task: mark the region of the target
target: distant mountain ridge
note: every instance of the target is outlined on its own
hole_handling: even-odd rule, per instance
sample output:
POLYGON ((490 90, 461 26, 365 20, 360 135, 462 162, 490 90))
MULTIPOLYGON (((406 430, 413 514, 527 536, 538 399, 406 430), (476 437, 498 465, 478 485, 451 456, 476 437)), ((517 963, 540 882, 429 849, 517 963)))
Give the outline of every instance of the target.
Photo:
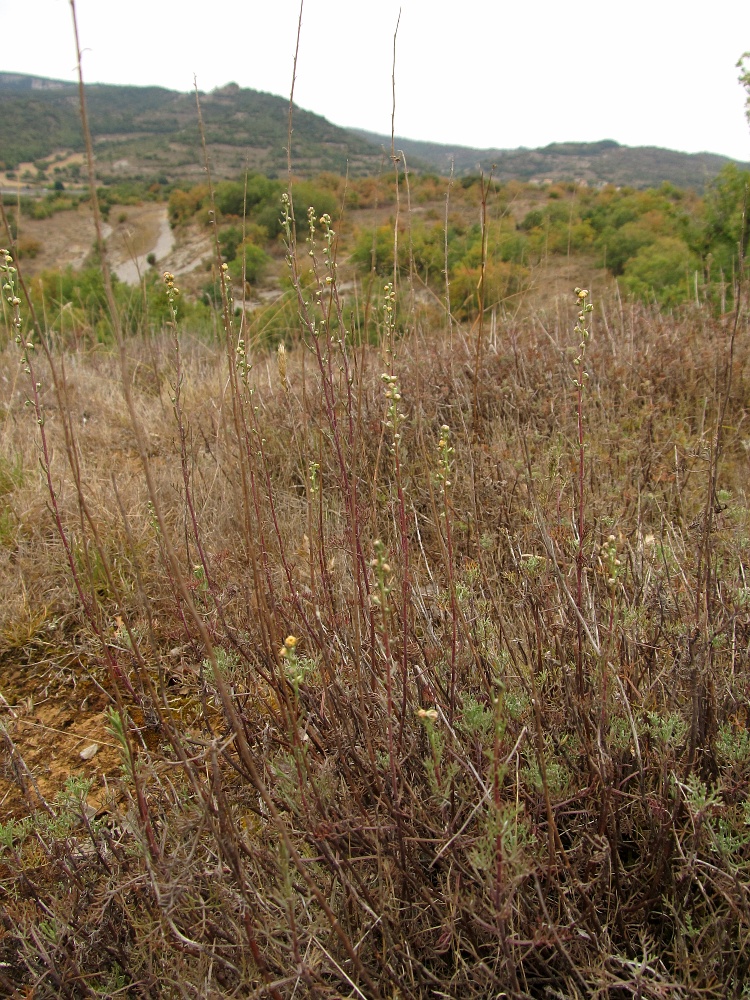
POLYGON ((9 90, 25 91, 34 90, 58 90, 70 86, 67 82, 18 74, 0 72, 0 89, 9 90))
MULTIPOLYGON (((443 174, 449 173, 452 165, 455 176, 463 176, 492 170, 493 176, 502 181, 514 179, 530 182, 584 181, 593 185, 610 183, 620 186, 646 187, 657 186, 667 181, 677 186, 701 189, 728 164, 735 161, 718 154, 706 153, 691 154, 655 147, 627 147, 609 139, 589 143, 579 142, 554 143, 538 149, 482 149, 419 141, 396 136, 395 148, 404 152, 408 165, 413 161, 443 174)), ((390 152, 391 137, 359 129, 350 129, 354 134, 390 152)), ((750 170, 750 163, 737 163, 742 169, 750 170)))
MULTIPOLYGON (((703 188, 731 159, 712 153, 689 154, 653 147, 625 147, 610 139, 592 143, 556 143, 540 149, 479 149, 397 138, 395 146, 405 154, 410 168, 448 174, 452 167, 457 176, 492 170, 496 179, 542 182, 570 181, 640 187, 657 186, 666 181, 681 187, 703 188)), ((195 95, 162 88, 89 84, 86 88, 89 117, 96 148, 98 172, 102 178, 202 179, 203 168, 195 95)), ((79 117, 77 83, 0 71, 0 165, 13 170, 19 163, 32 162, 45 171, 63 151, 79 152, 84 148, 79 117)), ((213 173, 218 178, 237 176, 247 168, 273 175, 286 171, 288 100, 230 84, 200 96, 213 173)), ((295 173, 310 175, 324 170, 355 175, 373 174, 389 168, 390 137, 354 128, 344 129, 311 112, 296 108, 293 122, 292 157, 295 173)))

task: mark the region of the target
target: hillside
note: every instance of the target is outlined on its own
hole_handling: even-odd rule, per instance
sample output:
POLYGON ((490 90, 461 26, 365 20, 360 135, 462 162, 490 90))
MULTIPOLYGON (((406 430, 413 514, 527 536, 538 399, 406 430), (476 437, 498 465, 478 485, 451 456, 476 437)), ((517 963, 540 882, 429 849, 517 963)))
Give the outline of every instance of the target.
MULTIPOLYGON (((452 162, 455 175, 464 176, 492 170, 493 174, 500 182, 514 179, 532 182, 584 181, 594 185, 609 183, 640 188, 658 186, 666 181, 678 186, 700 190, 732 160, 723 156, 710 153, 689 154, 655 147, 628 147, 611 140, 589 143, 576 142, 554 143, 540 149, 480 149, 419 141, 396 137, 396 148, 403 151, 409 162, 418 161, 443 174, 449 174, 452 162)), ((353 128, 353 134, 390 151, 391 137, 353 128)), ((740 164, 746 170, 750 164, 740 164)))
MULTIPOLYGON (((94 84, 86 87, 91 128, 95 139, 100 173, 104 176, 166 175, 170 180, 201 175, 202 166, 195 96, 158 87, 117 86, 94 84)), ((218 177, 236 174, 247 166, 270 174, 286 168, 288 102, 283 98, 230 85, 201 96, 202 112, 214 169, 218 177)), ((0 72, 0 94, 4 111, 0 117, 0 158, 10 170, 22 163, 46 161, 62 150, 76 151, 84 149, 78 114, 78 93, 76 84, 0 72)), ((377 147, 315 114, 298 108, 295 112, 293 146, 295 171, 305 174, 327 170, 359 174, 377 171, 382 157, 377 147)))
MULTIPOLYGON (((607 183, 644 188, 664 183, 700 190, 731 160, 713 153, 688 154, 654 147, 625 147, 610 139, 595 143, 559 142, 540 149, 479 149, 396 138, 396 146, 405 153, 411 169, 436 171, 464 176, 492 169, 496 179, 538 182, 583 181, 595 186, 607 183)), ((170 181, 200 178, 203 171, 194 94, 160 88, 94 84, 87 86, 88 108, 96 144, 99 174, 104 178, 137 177, 170 181)), ((3 110, 0 120, 0 165, 12 171, 25 163, 25 181, 34 180, 33 163, 38 181, 74 179, 78 169, 61 155, 83 149, 76 84, 11 73, 0 73, 0 94, 3 110)), ((288 100, 230 84, 200 97, 215 177, 235 177, 247 167, 273 176, 286 170, 288 100)), ((389 160, 391 137, 356 129, 342 129, 316 114, 297 108, 294 117, 293 160, 296 174, 310 175, 323 171, 360 175, 378 173, 389 160)))

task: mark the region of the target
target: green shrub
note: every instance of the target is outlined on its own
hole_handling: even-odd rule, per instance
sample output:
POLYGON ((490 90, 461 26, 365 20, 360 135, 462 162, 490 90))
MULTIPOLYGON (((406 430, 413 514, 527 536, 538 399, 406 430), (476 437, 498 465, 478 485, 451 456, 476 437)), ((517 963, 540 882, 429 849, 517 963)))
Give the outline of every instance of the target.
POLYGON ((694 297, 694 273, 700 269, 700 262, 681 239, 673 237, 662 237, 649 245, 642 247, 633 258, 628 261, 624 270, 623 283, 627 289, 637 297, 645 299, 654 298, 663 306, 671 307, 694 297))
POLYGON ((239 246, 237 254, 230 264, 229 271, 233 278, 237 280, 242 280, 244 267, 244 277, 246 282, 251 285, 257 284, 262 277, 271 258, 265 251, 250 240, 247 240, 239 246))

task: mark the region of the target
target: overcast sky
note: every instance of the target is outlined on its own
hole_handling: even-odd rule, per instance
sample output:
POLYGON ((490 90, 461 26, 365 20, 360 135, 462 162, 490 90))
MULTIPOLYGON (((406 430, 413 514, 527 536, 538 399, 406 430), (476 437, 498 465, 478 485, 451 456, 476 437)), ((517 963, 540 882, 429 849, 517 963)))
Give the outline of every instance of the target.
MULTIPOLYGON (((750 0, 631 0, 627 3, 604 0, 532 0, 508 2, 493 0, 305 0, 295 99, 298 104, 339 124, 390 134, 393 35, 401 8, 396 57, 396 133, 404 137, 480 147, 537 147, 555 141, 613 139, 628 145, 654 145, 691 152, 707 150, 750 162, 750 136, 735 62, 750 45, 750 0)), ((77 0, 86 81, 191 89, 194 73, 203 91, 231 82, 289 97, 299 0, 171 0, 77 0)), ((69 0, 0 0, 1 69, 70 80, 76 69, 69 0)))

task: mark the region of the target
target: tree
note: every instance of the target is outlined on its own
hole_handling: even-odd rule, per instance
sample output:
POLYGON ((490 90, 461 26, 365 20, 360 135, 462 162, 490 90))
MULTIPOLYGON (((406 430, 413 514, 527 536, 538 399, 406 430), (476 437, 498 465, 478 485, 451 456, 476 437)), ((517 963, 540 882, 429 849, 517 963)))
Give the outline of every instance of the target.
POLYGON ((745 52, 738 61, 737 66, 740 70, 739 82, 745 88, 746 92, 745 113, 750 125, 750 52, 745 52))
POLYGON ((750 173, 739 169, 736 164, 728 164, 707 188, 704 212, 705 221, 703 229, 704 237, 703 256, 711 253, 714 263, 724 269, 726 276, 731 273, 733 266, 737 265, 740 253, 744 256, 747 250, 749 229, 746 223, 746 217, 750 195, 750 173))

